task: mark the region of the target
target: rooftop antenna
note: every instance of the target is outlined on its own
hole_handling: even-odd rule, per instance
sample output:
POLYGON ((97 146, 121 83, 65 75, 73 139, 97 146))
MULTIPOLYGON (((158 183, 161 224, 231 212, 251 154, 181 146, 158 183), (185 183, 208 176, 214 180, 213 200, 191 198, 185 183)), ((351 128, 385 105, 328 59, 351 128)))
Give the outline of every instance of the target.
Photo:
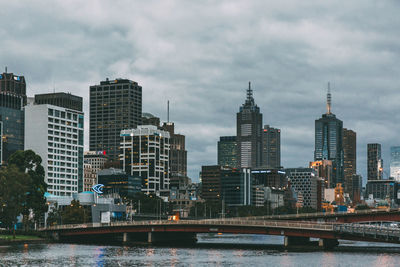
POLYGON ((328 86, 327 101, 327 114, 331 114, 331 99, 330 86, 330 82, 328 82, 328 86))
POLYGON ((167 102, 167 123, 169 123, 169 99, 167 102))
POLYGON ((5 66, 5 73, 7 73, 7 66, 5 66))
POLYGON ((251 83, 249 80, 249 86, 247 92, 247 99, 250 100, 253 98, 253 93, 251 87, 251 83))

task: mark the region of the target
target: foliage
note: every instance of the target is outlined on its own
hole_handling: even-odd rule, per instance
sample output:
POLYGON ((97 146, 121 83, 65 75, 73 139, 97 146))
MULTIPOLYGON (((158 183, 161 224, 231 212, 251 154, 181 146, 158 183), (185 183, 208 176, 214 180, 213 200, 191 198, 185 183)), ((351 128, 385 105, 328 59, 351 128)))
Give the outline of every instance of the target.
POLYGON ((29 177, 27 173, 22 172, 14 165, 9 165, 11 166, 0 168, 0 220, 2 225, 8 228, 13 228, 13 225, 17 223, 17 218, 24 210, 26 205, 27 199, 27 193, 29 186, 29 177))
POLYGON ((124 203, 128 205, 132 204, 134 209, 139 213, 139 208, 140 210, 140 214, 159 214, 160 204, 160 200, 161 202, 161 210, 163 214, 167 213, 171 211, 171 207, 169 203, 165 203, 162 199, 154 194, 150 194, 148 195, 141 192, 134 194, 134 196, 128 197, 124 199, 124 203), (139 202, 140 204, 140 209, 139 206, 139 202))
POLYGON ((78 224, 88 222, 89 212, 87 212, 83 206, 82 206, 78 200, 72 200, 70 205, 65 207, 61 214, 62 225, 63 224, 78 224))
POLYGON ((11 155, 8 161, 9 166, 15 165, 21 172, 27 173, 30 179, 27 182, 27 195, 26 193, 27 200, 24 206, 24 210, 22 212, 25 216, 28 215, 30 210, 32 210, 34 215, 34 222, 38 222, 40 217, 46 212, 48 208, 46 204, 46 200, 44 194, 47 190, 47 185, 45 182, 45 171, 42 165, 41 166, 42 161, 41 157, 31 150, 24 151, 18 151, 11 155))

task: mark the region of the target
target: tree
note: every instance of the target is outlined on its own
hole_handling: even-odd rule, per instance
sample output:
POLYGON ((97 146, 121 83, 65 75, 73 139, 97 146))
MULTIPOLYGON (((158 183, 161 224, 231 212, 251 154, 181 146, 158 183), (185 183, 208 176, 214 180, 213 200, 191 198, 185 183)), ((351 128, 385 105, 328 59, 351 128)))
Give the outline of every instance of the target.
POLYGON ((44 195, 47 190, 47 185, 45 182, 45 171, 42 165, 41 166, 42 161, 41 157, 31 150, 24 151, 18 151, 11 155, 8 161, 9 166, 14 165, 21 171, 28 174, 29 178, 27 185, 28 186, 27 193, 27 200, 22 213, 25 217, 28 215, 30 210, 32 210, 34 215, 34 222, 37 223, 42 215, 46 212, 48 208, 46 204, 46 199, 44 195))
MULTIPOLYGON (((14 226, 17 222, 17 217, 24 211, 27 200, 27 194, 29 182, 29 176, 25 172, 21 172, 15 165, 9 165, 11 166, 4 167, 0 169, 0 221, 8 228, 15 228, 14 226)), ((14 234, 15 237, 15 231, 14 234)))
POLYGON ((61 214, 63 224, 78 224, 83 223, 88 221, 86 217, 87 217, 87 215, 83 207, 78 200, 72 200, 70 205, 65 207, 61 214))

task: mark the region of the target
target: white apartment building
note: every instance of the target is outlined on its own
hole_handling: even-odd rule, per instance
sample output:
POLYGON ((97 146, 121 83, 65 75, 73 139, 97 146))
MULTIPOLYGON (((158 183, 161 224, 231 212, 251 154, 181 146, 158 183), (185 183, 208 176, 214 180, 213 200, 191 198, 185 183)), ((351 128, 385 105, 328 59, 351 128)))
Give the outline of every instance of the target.
POLYGON ((121 154, 120 156, 125 172, 135 177, 142 177, 142 191, 147 194, 154 193, 162 195, 169 191, 170 175, 169 161, 170 143, 170 136, 169 132, 157 129, 157 127, 152 125, 146 125, 142 126, 138 126, 136 129, 122 130, 120 135, 121 137, 121 154))
POLYGON ((83 192, 83 169, 84 127, 84 115, 82 112, 47 104, 43 104, 37 105, 31 104, 25 107, 25 150, 31 149, 42 158, 42 165, 45 170, 45 180, 48 185, 48 192, 57 196, 70 196, 74 193, 83 192))

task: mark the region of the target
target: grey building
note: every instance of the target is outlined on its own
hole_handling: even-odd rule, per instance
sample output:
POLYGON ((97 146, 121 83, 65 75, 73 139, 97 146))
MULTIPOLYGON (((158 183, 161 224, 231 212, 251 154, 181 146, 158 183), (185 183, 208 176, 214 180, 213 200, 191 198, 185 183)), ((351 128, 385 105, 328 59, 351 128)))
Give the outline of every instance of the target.
POLYGON ((319 119, 315 120, 315 142, 314 161, 323 160, 331 160, 332 162, 333 170, 331 184, 327 186, 331 187, 329 188, 334 188, 337 183, 343 183, 344 171, 343 167, 344 163, 343 140, 343 122, 337 118, 331 111, 331 95, 328 87, 327 102, 327 112, 319 119))
POLYGON ((238 163, 237 159, 238 155, 238 149, 236 140, 236 136, 221 136, 219 141, 218 142, 217 153, 217 157, 218 165, 223 166, 228 166, 234 168, 238 167, 238 163))
POLYGON ((249 87, 247 90, 247 97, 245 103, 241 106, 239 111, 237 114, 237 133, 238 155, 238 166, 242 168, 251 168, 260 167, 262 160, 262 115, 260 112, 260 108, 256 105, 253 96, 253 92, 249 81, 249 87))
POLYGON ((77 110, 82 112, 83 110, 83 98, 79 96, 73 95, 71 93, 57 92, 59 93, 55 93, 39 94, 35 95, 35 103, 38 104, 48 104, 69 109, 77 110))
POLYGON ((318 182, 319 178, 315 170, 311 168, 290 168, 285 170, 287 175, 290 182, 292 188, 293 188, 297 195, 302 195, 303 199, 303 207, 309 207, 314 209, 318 209, 318 199, 320 198, 319 194, 321 194, 318 189, 318 182))
POLYGON ((276 128, 270 127, 269 125, 265 125, 262 134, 262 166, 269 168, 281 168, 281 151, 280 134, 281 130, 276 128))
POLYGON ((396 181, 400 181, 400 146, 392 146, 390 149, 391 154, 390 165, 390 177, 393 177, 396 181))
POLYGON ((112 194, 117 193, 121 197, 131 197, 135 194, 141 192, 142 182, 141 177, 137 176, 135 177, 119 169, 110 168, 108 169, 100 170, 97 175, 98 183, 104 185, 104 189, 103 193, 107 195, 108 194, 112 194))
POLYGON ((371 180, 382 180, 383 176, 383 161, 381 157, 381 144, 374 143, 372 144, 368 144, 367 147, 367 175, 368 181, 371 180))
POLYGON ((90 86, 90 106, 89 149, 92 151, 105 151, 110 161, 118 161, 120 152, 120 132, 124 129, 132 129, 141 124, 142 112, 142 87, 136 82, 126 79, 120 79, 110 80, 106 79, 106 81, 101 81, 99 85, 90 86))
POLYGON ((187 176, 187 151, 185 148, 185 135, 175 133, 175 126, 173 122, 165 122, 161 128, 163 130, 169 132, 170 136, 170 140, 169 163, 171 177, 187 176))
POLYGON ((0 74, 0 92, 3 92, 8 93, 12 95, 21 96, 23 99, 23 106, 26 105, 27 100, 26 91, 26 82, 24 76, 15 75, 12 73, 7 73, 7 67, 4 73, 0 74))

